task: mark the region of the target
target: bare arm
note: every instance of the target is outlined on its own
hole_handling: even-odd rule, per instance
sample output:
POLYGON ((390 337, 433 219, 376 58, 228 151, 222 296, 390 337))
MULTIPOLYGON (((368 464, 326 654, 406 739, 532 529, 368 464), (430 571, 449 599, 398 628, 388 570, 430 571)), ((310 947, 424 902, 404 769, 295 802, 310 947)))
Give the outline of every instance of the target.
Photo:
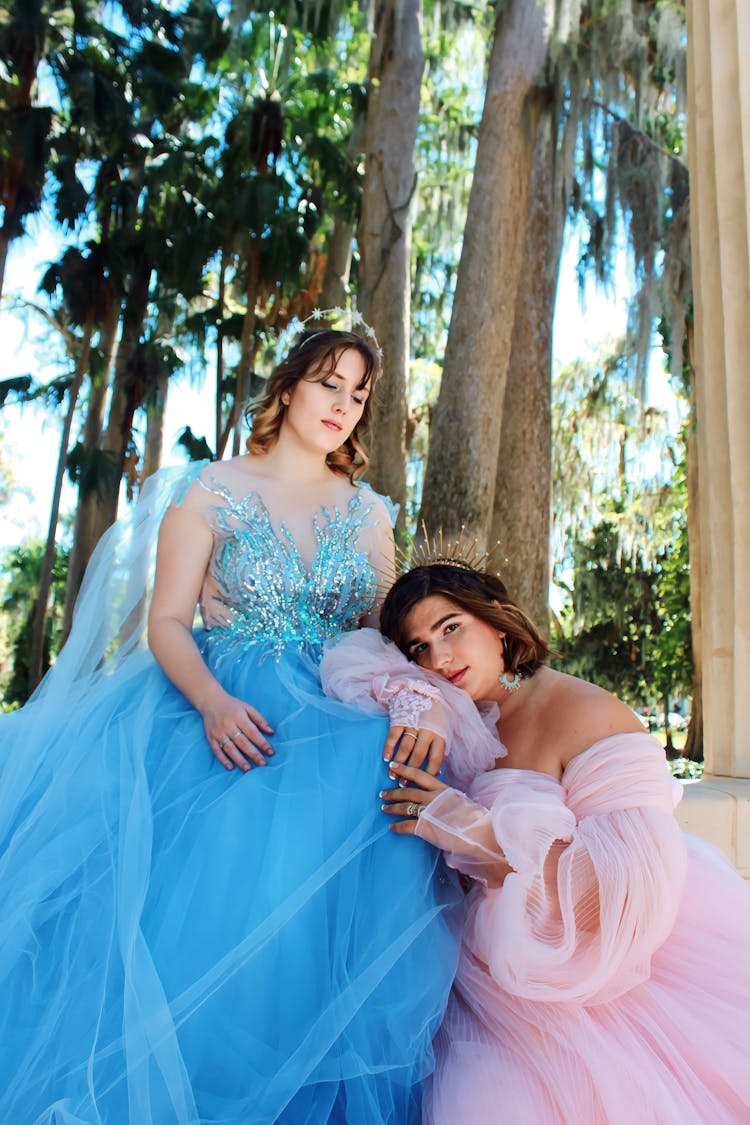
POLYGON ((227 693, 205 664, 191 633, 196 607, 213 546, 213 536, 205 520, 196 512, 183 506, 170 509, 163 520, 159 538, 155 583, 149 614, 149 646, 165 673, 202 716, 206 735, 213 752, 225 768, 232 769, 235 764, 244 771, 250 769, 250 761, 258 765, 266 764, 262 753, 274 753, 263 732, 271 733, 271 729, 264 717, 252 707, 227 693))
POLYGON ((377 523, 368 530, 367 539, 364 546, 376 580, 376 599, 371 609, 360 621, 360 625, 378 628, 380 606, 395 577, 395 547, 393 531, 387 509, 383 501, 377 498, 377 523))

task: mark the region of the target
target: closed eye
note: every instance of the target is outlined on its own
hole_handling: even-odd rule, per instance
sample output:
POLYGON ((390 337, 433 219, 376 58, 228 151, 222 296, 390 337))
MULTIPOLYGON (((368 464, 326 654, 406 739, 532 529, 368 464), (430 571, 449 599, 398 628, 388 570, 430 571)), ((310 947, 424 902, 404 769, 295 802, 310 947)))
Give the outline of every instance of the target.
MULTIPOLYGON (((323 380, 322 385, 328 389, 339 390, 339 385, 328 381, 323 380)), ((363 405, 366 401, 366 396, 351 395, 354 401, 358 405, 363 405)))

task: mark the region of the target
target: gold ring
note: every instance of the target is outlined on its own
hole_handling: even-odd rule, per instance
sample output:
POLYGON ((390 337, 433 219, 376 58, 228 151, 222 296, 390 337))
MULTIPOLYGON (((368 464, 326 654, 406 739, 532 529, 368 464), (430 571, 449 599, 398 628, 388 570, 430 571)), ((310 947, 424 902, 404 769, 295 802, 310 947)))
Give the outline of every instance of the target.
POLYGON ((414 802, 410 802, 407 806, 406 812, 408 816, 413 817, 418 817, 420 813, 420 806, 414 802))
POLYGON ((417 733, 412 731, 405 731, 401 738, 409 737, 415 740, 418 738, 417 733))

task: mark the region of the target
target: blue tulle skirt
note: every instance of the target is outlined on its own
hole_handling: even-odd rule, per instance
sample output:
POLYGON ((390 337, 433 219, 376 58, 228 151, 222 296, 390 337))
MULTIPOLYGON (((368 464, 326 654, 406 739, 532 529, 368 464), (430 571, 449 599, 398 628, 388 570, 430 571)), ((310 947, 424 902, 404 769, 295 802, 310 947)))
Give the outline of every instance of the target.
POLYGON ((257 707, 273 725, 276 754, 265 768, 227 773, 209 752, 200 718, 146 652, 131 656, 117 673, 53 709, 44 699, 0 723, 0 1122, 15 1125, 30 1123, 168 1125, 173 1122, 401 1125, 418 1122, 422 1081, 433 1066, 431 1040, 441 1020, 455 966, 461 915, 461 894, 428 844, 390 834, 378 794, 389 782, 381 754, 388 722, 323 697, 314 661, 289 649, 278 657, 254 646, 225 645, 199 632, 204 657, 227 690, 257 707))

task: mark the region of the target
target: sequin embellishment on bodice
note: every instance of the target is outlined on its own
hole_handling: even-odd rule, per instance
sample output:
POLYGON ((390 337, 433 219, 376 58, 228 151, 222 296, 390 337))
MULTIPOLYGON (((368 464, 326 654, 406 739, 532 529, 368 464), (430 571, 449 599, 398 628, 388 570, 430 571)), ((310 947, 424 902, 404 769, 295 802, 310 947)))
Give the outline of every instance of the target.
POLYGON ((367 498, 373 494, 366 488, 358 488, 342 513, 337 507, 322 507, 312 520, 317 551, 307 567, 289 530, 283 522, 277 535, 267 508, 257 491, 238 498, 221 484, 200 482, 224 502, 212 506, 210 515, 216 543, 201 597, 201 614, 212 636, 228 640, 264 642, 277 656, 289 644, 318 656, 323 640, 357 627, 360 618, 369 611, 375 598, 376 578, 366 553, 356 546, 372 505, 367 498))

